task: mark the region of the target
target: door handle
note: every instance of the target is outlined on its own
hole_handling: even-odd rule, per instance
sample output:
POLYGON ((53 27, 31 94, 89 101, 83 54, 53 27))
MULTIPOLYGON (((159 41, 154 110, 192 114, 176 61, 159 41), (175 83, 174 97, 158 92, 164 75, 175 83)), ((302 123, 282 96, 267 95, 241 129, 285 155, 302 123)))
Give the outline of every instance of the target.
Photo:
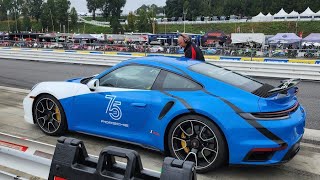
POLYGON ((131 106, 140 107, 146 107, 147 104, 143 103, 131 103, 131 106))

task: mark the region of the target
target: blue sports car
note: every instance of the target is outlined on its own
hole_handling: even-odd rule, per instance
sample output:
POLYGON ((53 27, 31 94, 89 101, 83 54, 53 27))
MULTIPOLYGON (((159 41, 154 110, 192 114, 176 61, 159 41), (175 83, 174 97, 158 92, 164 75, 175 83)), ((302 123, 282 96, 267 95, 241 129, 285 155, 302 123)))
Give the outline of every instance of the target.
POLYGON ((72 79, 65 82, 43 82, 34 86, 23 102, 26 122, 37 124, 43 132, 49 135, 61 135, 68 130, 109 138, 136 144, 161 151, 179 159, 195 161, 198 172, 205 172, 226 164, 259 165, 279 164, 288 161, 294 157, 299 150, 299 144, 304 132, 306 114, 303 107, 299 103, 296 96, 298 90, 297 85, 300 80, 294 79, 283 81, 277 88, 224 68, 209 63, 180 58, 153 56, 155 57, 145 57, 124 61, 100 74, 92 77, 72 79))

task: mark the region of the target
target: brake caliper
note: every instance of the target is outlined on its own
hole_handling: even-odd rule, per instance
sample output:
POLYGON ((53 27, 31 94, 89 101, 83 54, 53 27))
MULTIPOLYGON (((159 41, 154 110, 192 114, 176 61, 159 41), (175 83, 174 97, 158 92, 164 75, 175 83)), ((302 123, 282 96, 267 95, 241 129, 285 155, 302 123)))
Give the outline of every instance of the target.
POLYGON ((61 115, 58 107, 55 107, 56 120, 60 123, 61 121, 61 115))
MULTIPOLYGON (((187 146, 186 141, 181 141, 181 145, 186 153, 188 154, 190 151, 190 150, 187 146)), ((182 131, 181 138, 184 139, 186 138, 186 136, 182 131)))

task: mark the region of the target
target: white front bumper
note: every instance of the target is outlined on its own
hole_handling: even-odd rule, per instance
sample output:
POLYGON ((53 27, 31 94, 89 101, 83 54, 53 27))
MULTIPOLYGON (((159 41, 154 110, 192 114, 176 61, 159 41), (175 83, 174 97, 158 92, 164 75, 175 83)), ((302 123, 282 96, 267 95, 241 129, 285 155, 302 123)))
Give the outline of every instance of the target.
POLYGON ((23 103, 24 113, 24 117, 25 121, 29 123, 34 124, 32 112, 32 107, 34 99, 30 98, 30 95, 29 94, 24 98, 23 103))

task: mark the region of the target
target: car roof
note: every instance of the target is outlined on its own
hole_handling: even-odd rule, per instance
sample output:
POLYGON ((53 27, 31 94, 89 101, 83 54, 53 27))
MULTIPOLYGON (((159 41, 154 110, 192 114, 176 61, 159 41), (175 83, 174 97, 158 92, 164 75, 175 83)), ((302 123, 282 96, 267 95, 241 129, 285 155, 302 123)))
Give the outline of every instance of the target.
POLYGON ((171 67, 170 70, 173 66, 175 68, 184 69, 196 64, 203 63, 203 62, 182 57, 168 56, 163 56, 159 55, 161 56, 153 56, 141 57, 133 59, 126 61, 128 63, 132 63, 152 65, 161 67, 165 68, 166 67, 171 67))

